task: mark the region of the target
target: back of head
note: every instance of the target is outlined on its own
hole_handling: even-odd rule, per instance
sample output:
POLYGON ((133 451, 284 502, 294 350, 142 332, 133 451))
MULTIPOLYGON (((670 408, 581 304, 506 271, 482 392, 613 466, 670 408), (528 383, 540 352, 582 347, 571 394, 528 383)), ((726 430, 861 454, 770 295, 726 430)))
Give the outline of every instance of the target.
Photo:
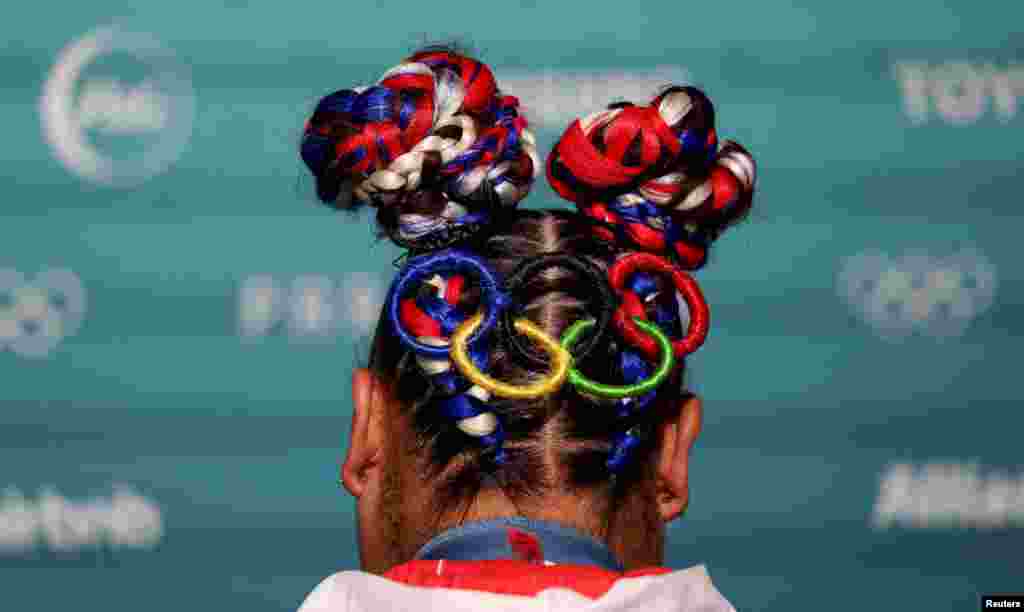
POLYGON ((324 97, 308 124, 301 155, 316 177, 320 199, 334 207, 374 206, 381 231, 410 252, 378 323, 370 366, 397 406, 396 445, 402 447, 385 456, 393 469, 388 506, 380 509, 399 532, 393 562, 404 559, 434 533, 469 517, 505 512, 557 520, 602 538, 619 538, 619 555, 647 562, 662 551, 648 535, 658 532, 656 455, 661 429, 690 397, 684 386, 684 358, 699 346, 707 332, 706 304, 688 273, 705 265, 711 244, 749 211, 754 187, 754 160, 738 143, 718 143, 711 101, 696 88, 672 86, 645 105, 621 104, 572 123, 549 156, 546 175, 553 188, 579 210, 517 211, 540 167, 534 140, 514 98, 500 91, 488 66, 453 51, 433 49, 415 54, 369 88, 345 90, 324 97), (533 323, 546 338, 560 339, 580 321, 595 321, 566 351, 573 374, 555 385, 556 354, 525 337, 517 319, 533 323), (461 360, 453 347, 478 311, 487 333, 464 333, 466 354, 461 360), (662 345, 644 329, 645 319, 673 343, 662 345), (540 394, 514 391, 546 386, 540 394), (657 549, 649 555, 628 549, 657 549))

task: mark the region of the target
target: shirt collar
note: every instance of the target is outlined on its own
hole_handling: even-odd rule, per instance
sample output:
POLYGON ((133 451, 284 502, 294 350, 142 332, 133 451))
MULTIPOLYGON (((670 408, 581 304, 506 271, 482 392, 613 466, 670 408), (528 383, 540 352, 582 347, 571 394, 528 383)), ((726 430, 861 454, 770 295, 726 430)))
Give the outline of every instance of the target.
POLYGON ((420 560, 466 560, 470 561, 494 559, 523 558, 523 546, 529 548, 535 545, 539 547, 539 553, 544 562, 558 564, 595 565, 611 571, 621 572, 625 569, 605 545, 575 529, 551 522, 534 520, 523 517, 507 517, 469 523, 443 532, 432 539, 420 549, 414 558, 420 560))

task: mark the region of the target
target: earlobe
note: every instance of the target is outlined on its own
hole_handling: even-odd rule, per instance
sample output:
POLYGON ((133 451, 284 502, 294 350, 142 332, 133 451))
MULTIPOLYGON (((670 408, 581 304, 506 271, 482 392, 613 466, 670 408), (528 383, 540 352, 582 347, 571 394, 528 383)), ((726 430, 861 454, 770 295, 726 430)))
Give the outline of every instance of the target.
POLYGON ((346 489, 355 497, 360 498, 365 491, 370 478, 372 469, 379 464, 381 435, 377 430, 380 420, 375 413, 383 408, 380 404, 381 396, 378 391, 380 383, 374 374, 366 369, 361 368, 353 371, 352 382, 352 419, 349 449, 342 468, 341 479, 346 489))
POLYGON ((663 522, 668 522, 677 518, 685 511, 689 500, 688 473, 690 452, 699 434, 702 424, 703 411, 700 399, 694 396, 682 401, 677 415, 662 425, 659 431, 660 441, 657 470, 657 487, 656 491, 659 514, 663 522))

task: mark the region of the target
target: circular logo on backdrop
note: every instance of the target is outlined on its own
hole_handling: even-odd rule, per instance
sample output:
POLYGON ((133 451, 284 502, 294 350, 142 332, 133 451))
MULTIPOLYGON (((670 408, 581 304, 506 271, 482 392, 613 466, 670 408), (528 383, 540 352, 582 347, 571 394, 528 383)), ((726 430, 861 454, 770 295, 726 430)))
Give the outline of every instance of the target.
POLYGON ((194 111, 194 94, 188 70, 173 53, 151 35, 127 30, 117 26, 107 26, 95 30, 74 41, 60 52, 46 82, 39 106, 44 134, 55 155, 68 170, 91 182, 113 186, 133 186, 163 172, 180 157, 190 137, 194 111))
POLYGON ((936 256, 921 252, 909 252, 895 258, 881 252, 863 252, 844 261, 839 273, 837 287, 841 296, 858 316, 884 338, 899 338, 916 333, 936 337, 958 336, 964 333, 971 322, 991 307, 995 296, 997 279, 994 265, 976 249, 964 249, 946 256, 936 256))
POLYGON ((16 354, 26 357, 44 358, 66 337, 76 333, 82 322, 86 308, 86 292, 78 276, 70 270, 58 269, 46 269, 31 280, 17 270, 0 268, 0 350, 9 349, 16 354))

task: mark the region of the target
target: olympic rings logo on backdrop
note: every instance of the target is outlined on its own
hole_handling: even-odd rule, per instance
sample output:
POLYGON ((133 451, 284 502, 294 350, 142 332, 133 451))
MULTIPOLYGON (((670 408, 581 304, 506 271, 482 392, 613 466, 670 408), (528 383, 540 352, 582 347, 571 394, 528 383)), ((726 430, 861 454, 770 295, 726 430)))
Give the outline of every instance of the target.
POLYGON ((379 278, 369 273, 352 272, 337 280, 327 275, 307 274, 289 278, 270 275, 253 275, 243 279, 238 295, 238 332, 242 337, 255 338, 280 335, 299 340, 329 339, 341 334, 360 336, 367 335, 375 325, 388 289, 379 278))
POLYGON ((916 333, 936 337, 958 336, 963 334, 971 322, 990 308, 994 300, 997 284, 995 266, 977 250, 965 249, 944 257, 937 257, 915 251, 895 258, 880 252, 865 252, 846 259, 842 264, 837 278, 837 289, 841 297, 858 317, 868 324, 883 338, 899 338, 916 333))
POLYGON ((959 61, 933 65, 920 62, 906 62, 895 64, 893 71, 902 91, 905 113, 915 124, 923 124, 934 116, 951 125, 970 125, 981 119, 990 109, 1000 121, 1007 122, 1015 118, 1017 111, 1017 98, 1019 93, 1024 91, 1024 66, 1013 64, 1006 66, 959 61))
POLYGON ((80 327, 86 312, 86 291, 78 276, 72 271, 64 269, 45 269, 31 280, 17 270, 0 268, 0 351, 7 349, 23 357, 44 358, 60 344, 63 339, 76 333, 80 327))
POLYGON ((129 31, 118 26, 107 26, 93 30, 70 44, 60 52, 46 82, 39 105, 44 135, 55 155, 68 170, 88 181, 113 186, 133 186, 163 172, 180 157, 190 137, 194 112, 194 95, 190 76, 185 65, 178 61, 174 54, 151 35, 129 31))

